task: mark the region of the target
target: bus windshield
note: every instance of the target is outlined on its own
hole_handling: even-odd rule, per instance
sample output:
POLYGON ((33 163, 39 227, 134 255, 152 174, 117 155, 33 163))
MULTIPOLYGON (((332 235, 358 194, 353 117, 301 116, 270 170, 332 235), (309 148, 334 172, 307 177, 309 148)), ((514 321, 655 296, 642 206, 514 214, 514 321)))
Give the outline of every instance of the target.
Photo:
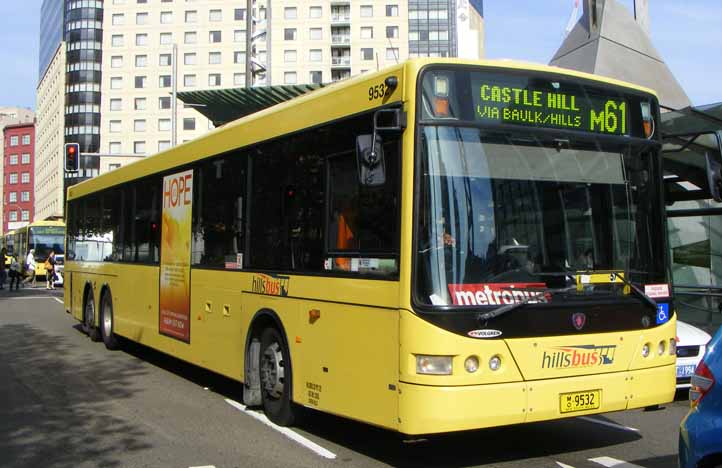
POLYGON ((14 255, 14 233, 10 233, 6 234, 5 239, 5 243, 4 247, 6 248, 8 256, 9 255, 10 256, 14 255))
POLYGON ((34 257, 38 260, 44 260, 49 254, 51 250, 58 254, 64 254, 64 244, 65 228, 60 226, 36 226, 30 228, 28 244, 30 249, 35 249, 34 257))
MULTIPOLYGON (((603 147, 599 143, 547 140, 528 134, 490 132, 477 127, 427 125, 423 127, 419 154, 421 171, 417 225, 416 299, 420 304, 456 306, 495 306, 522 301, 535 291, 536 299, 528 302, 548 302, 544 289, 570 286, 572 298, 579 292, 574 286, 580 273, 606 272, 609 277, 615 272, 628 275, 629 280, 645 283, 663 282, 663 231, 658 231, 660 203, 654 176, 657 164, 651 152, 626 145, 603 147), (504 289, 513 289, 506 295, 515 302, 504 299, 504 289)), ((624 287, 612 278, 606 288, 607 293, 622 294, 624 287)))

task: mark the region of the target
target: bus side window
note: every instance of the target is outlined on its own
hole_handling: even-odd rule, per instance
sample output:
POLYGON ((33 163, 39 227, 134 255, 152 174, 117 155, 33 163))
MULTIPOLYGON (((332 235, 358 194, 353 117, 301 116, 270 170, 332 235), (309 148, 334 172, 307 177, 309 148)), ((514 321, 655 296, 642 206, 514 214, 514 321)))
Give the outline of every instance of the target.
POLYGON ((240 269, 244 267, 245 237, 245 204, 247 181, 247 157, 245 153, 236 152, 225 156, 204 161, 196 167, 194 175, 194 195, 191 262, 194 265, 226 269, 240 269))
POLYGON ((66 253, 66 260, 75 260, 75 253, 77 249, 76 244, 78 236, 78 221, 80 218, 80 205, 82 200, 72 200, 67 204, 68 214, 65 219, 68 219, 66 240, 67 244, 66 253))
POLYGON ((108 244, 104 249, 103 261, 118 261, 122 260, 122 251, 120 250, 122 230, 122 190, 110 190, 105 193, 103 197, 103 221, 102 219, 103 232, 101 236, 108 244))
POLYGON ((160 206, 161 200, 160 195, 161 183, 159 177, 151 177, 139 181, 135 183, 137 194, 135 215, 133 220, 135 227, 135 249, 137 253, 137 261, 140 263, 149 263, 153 264, 159 262, 160 222, 160 206))
POLYGON ((352 150, 328 158, 329 188, 329 197, 327 239, 328 258, 325 263, 325 270, 363 273, 377 275, 395 275, 398 271, 398 180, 399 144, 398 140, 391 140, 384 143, 384 152, 386 156, 387 175, 385 184, 377 186, 360 185, 355 154, 352 150))
POLYGON ((93 194, 81 199, 82 216, 78 225, 78 238, 76 242, 77 252, 82 253, 79 257, 79 260, 96 262, 102 260, 101 253, 96 247, 96 242, 100 233, 101 213, 101 197, 97 194, 93 194))
POLYGON ((261 145, 252 151, 251 221, 250 225, 251 249, 251 268, 289 271, 301 271, 320 272, 323 266, 323 232, 325 192, 324 183, 324 160, 322 153, 325 146, 320 131, 312 130, 301 134, 287 137, 277 142, 261 145))
POLYGON ((367 114, 309 130, 249 149, 251 171, 249 232, 250 242, 249 268, 263 270, 319 272, 336 270, 379 275, 398 274, 398 186, 399 138, 385 140, 384 149, 387 159, 387 181, 383 185, 371 187, 360 186, 355 153, 357 134, 370 133, 372 124, 371 115, 367 114))

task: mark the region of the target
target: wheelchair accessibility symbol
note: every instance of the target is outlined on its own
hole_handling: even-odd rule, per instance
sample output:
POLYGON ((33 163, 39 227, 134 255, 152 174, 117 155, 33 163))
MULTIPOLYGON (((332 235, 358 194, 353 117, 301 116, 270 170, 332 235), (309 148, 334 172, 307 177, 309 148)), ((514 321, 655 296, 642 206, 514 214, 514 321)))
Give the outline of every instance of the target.
POLYGON ((661 324, 666 323, 669 319, 669 304, 665 303, 659 303, 657 305, 656 324, 661 324))

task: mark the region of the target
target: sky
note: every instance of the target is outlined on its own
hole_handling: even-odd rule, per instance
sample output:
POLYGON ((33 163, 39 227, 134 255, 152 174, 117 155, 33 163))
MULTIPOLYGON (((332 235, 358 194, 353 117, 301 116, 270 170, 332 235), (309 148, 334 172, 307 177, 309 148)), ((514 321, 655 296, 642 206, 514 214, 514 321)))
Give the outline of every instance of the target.
MULTIPOLYGON (((650 0, 651 40, 695 105, 722 102, 722 88, 718 84, 722 75, 722 0, 650 0)), ((548 63, 562 42, 566 25, 573 8, 574 0, 485 0, 486 58, 506 58, 543 63, 548 63)), ((38 80, 38 53, 40 0, 1 0, 2 6, 0 21, 0 63, 4 64, 0 79, 0 106, 19 106, 35 109, 35 97, 38 80)), ((618 0, 631 10, 633 0, 618 0)))

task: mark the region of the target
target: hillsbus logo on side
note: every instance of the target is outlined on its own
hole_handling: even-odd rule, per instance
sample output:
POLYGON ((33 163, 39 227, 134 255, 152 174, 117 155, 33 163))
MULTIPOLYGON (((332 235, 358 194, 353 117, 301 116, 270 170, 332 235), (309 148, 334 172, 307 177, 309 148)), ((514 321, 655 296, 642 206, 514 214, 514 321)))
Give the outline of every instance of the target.
POLYGON ((254 274, 252 280, 252 292, 267 295, 284 296, 288 296, 289 276, 277 275, 254 274))
POLYGON ((544 351, 542 358, 542 368, 579 368, 609 365, 613 364, 616 345, 576 345, 578 346, 555 347, 550 352, 544 351))

